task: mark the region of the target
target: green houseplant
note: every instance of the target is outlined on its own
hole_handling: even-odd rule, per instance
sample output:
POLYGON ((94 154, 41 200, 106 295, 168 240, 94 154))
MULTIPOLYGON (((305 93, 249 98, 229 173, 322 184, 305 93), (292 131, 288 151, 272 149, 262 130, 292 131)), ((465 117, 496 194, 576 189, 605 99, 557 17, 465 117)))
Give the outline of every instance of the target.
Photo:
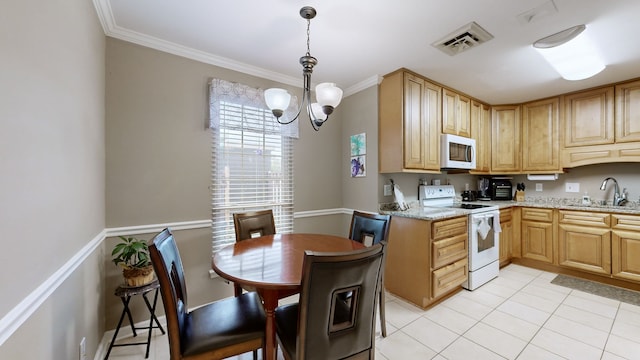
POLYGON ((123 276, 128 286, 142 286, 152 281, 154 277, 153 269, 150 258, 148 246, 146 241, 138 239, 134 237, 129 237, 119 236, 121 241, 114 246, 112 253, 112 261, 123 269, 123 276))

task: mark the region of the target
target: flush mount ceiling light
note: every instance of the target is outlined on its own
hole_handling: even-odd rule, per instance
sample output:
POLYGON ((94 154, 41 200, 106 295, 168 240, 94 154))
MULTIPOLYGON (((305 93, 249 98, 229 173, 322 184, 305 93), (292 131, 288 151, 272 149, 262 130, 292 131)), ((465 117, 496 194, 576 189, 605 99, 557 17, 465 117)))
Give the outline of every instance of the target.
POLYGON ((307 113, 312 126, 314 130, 318 131, 320 126, 327 120, 329 116, 341 101, 343 91, 333 83, 322 83, 317 85, 315 89, 317 103, 311 103, 310 87, 311 81, 311 74, 318 60, 310 55, 309 41, 310 33, 310 20, 316 16, 316 10, 312 7, 306 6, 300 9, 300 16, 307 20, 307 53, 299 59, 303 69, 303 96, 302 101, 296 115, 293 119, 284 121, 280 120, 284 112, 288 107, 292 96, 285 90, 280 88, 275 88, 267 89, 264 94, 266 103, 280 124, 288 124, 294 121, 298 118, 305 103, 307 104, 307 113))
POLYGON ((562 31, 534 42, 533 46, 554 68, 565 80, 581 80, 596 75, 607 67, 597 53, 595 48, 584 31, 586 29, 586 25, 578 25, 562 31))

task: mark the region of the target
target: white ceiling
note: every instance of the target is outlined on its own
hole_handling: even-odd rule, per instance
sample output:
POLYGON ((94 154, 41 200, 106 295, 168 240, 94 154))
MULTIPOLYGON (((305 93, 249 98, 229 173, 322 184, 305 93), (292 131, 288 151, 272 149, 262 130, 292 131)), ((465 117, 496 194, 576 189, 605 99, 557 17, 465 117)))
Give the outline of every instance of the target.
POLYGON ((301 86, 302 80, 299 59, 306 51, 306 21, 299 16, 300 7, 307 5, 315 7, 319 15, 311 21, 311 55, 319 60, 313 74, 313 82, 335 82, 349 94, 374 84, 378 77, 403 67, 491 104, 517 103, 632 78, 640 77, 640 41, 634 37, 640 34, 640 0, 553 0, 558 12, 526 23, 519 20, 518 15, 544 4, 547 0, 327 0, 317 2, 289 0, 93 0, 107 35, 171 53, 293 85, 301 86), (589 79, 574 82, 563 80, 531 46, 534 41, 578 24, 586 24, 588 32, 608 66, 603 72, 589 79), (448 56, 430 45, 472 20, 494 36, 492 40, 455 56, 448 56))

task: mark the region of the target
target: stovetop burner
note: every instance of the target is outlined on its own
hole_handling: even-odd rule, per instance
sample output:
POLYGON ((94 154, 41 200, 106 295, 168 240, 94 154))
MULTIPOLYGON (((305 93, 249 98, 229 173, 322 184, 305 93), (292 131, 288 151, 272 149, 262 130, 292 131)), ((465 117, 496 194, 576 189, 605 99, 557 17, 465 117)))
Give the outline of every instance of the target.
POLYGON ((472 204, 463 203, 461 204, 455 204, 450 207, 453 207, 465 209, 478 209, 483 208, 492 207, 492 205, 488 205, 472 204))

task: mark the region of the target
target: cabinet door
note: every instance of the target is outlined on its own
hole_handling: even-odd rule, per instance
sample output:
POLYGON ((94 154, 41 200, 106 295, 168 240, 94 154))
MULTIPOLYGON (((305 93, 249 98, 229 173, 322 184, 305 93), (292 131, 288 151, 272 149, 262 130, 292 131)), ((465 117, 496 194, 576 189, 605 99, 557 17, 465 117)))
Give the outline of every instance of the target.
POLYGON ((640 80, 631 82, 618 85, 615 88, 615 100, 616 104, 615 119, 615 143, 628 142, 640 142, 640 80))
POLYGON ((404 168, 411 169, 423 169, 425 165, 424 158, 426 145, 424 136, 426 133, 424 117, 425 106, 424 91, 424 80, 409 74, 405 74, 404 87, 404 168))
POLYGON ((612 230, 612 273, 613 277, 640 282, 640 232, 612 230))
POLYGON ((560 224, 558 238, 558 257, 560 266, 601 274, 611 274, 611 230, 603 228, 595 228, 572 225, 560 224))
POLYGON ((468 278, 468 262, 466 256, 465 258, 443 267, 432 272, 432 297, 437 298, 448 293, 453 290, 460 287, 468 278))
POLYGON ((504 209, 500 211, 500 223, 502 231, 499 235, 499 260, 500 266, 504 266, 511 262, 511 250, 513 238, 512 213, 512 209, 504 209))
POLYGON ((521 223, 522 234, 521 243, 522 257, 549 263, 553 263, 553 228, 552 223, 547 223, 523 220, 521 223))
POLYGON ((471 99, 467 97, 462 95, 458 95, 458 105, 457 128, 457 134, 460 136, 471 137, 471 122, 470 118, 471 104, 471 99))
POLYGON ((471 105, 470 117, 472 138, 476 140, 476 169, 470 171, 470 173, 477 174, 487 174, 490 172, 491 122, 491 116, 490 107, 487 105, 474 100, 472 100, 471 105))
POLYGON ((604 144, 612 144, 614 141, 614 87, 606 87, 572 94, 564 96, 565 123, 564 146, 569 147, 604 144))
POLYGON ((424 169, 429 170, 440 171, 440 136, 441 132, 440 128, 441 110, 441 87, 425 81, 424 86, 424 98, 425 102, 424 107, 424 129, 427 131, 423 135, 425 141, 424 145, 426 152, 424 155, 424 169))
POLYGON ((557 172, 561 171, 560 165, 559 146, 559 109, 560 99, 557 97, 529 103, 523 105, 522 118, 522 133, 527 135, 522 137, 522 171, 527 173, 536 172, 557 172))
POLYGON ((520 113, 520 106, 496 106, 492 108, 492 122, 491 173, 518 173, 521 167, 520 163, 521 158, 520 129, 521 124, 520 113))
POLYGON ((443 87, 442 92, 442 133, 446 134, 450 134, 457 135, 458 111, 458 94, 443 87))

